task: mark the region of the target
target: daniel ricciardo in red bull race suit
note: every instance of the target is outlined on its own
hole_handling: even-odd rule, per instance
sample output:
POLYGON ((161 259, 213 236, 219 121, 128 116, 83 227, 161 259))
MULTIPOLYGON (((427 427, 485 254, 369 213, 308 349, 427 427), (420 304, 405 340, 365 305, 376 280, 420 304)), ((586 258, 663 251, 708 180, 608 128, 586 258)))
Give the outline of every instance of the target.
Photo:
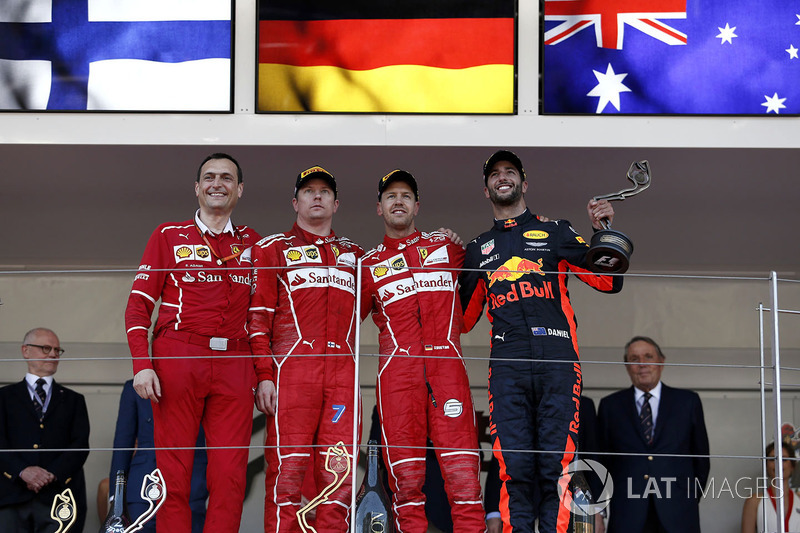
MULTIPOLYGON (((569 479, 561 473, 574 457, 578 437, 581 376, 576 331, 577 324, 567 289, 567 275, 571 270, 582 281, 602 292, 615 293, 622 289, 622 277, 590 274, 586 267, 587 244, 566 220, 551 220, 532 214, 527 208, 524 197, 528 184, 520 159, 512 152, 501 150, 492 155, 484 165, 485 196, 491 201, 495 219, 493 227, 469 243, 460 282, 465 331, 469 331, 479 319, 485 305, 492 325, 489 379, 490 429, 494 453, 500 463, 502 485, 500 507, 505 532, 532 532, 538 517, 540 533, 568 532, 571 513, 568 507, 560 504, 560 496, 567 488, 569 479)), ((590 200, 587 209, 594 228, 601 229, 600 219, 612 220, 614 212, 609 202, 590 200)))

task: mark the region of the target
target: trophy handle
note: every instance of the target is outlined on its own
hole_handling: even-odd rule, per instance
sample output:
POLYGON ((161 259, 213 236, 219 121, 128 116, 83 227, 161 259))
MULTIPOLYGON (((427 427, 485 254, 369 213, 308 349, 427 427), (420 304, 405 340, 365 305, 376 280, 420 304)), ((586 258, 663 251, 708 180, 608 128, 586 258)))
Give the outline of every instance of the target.
POLYGON ((148 508, 128 527, 124 531, 124 533, 134 533, 141 530, 146 522, 153 518, 158 510, 165 501, 167 493, 167 487, 160 469, 157 468, 150 473, 144 476, 140 493, 141 498, 148 503, 148 508))
POLYGON ((76 519, 76 507, 75 500, 70 489, 68 488, 61 493, 55 495, 51 508, 51 518, 58 523, 58 528, 55 533, 66 533, 74 523, 76 519))
MULTIPOLYGON (((634 187, 617 192, 608 194, 595 196, 593 200, 622 201, 643 191, 649 187, 651 182, 651 173, 649 163, 646 159, 639 161, 634 161, 631 165, 626 175, 629 180, 634 184, 634 187)), ((604 218, 600 223, 604 229, 609 229, 612 225, 604 218)))
MULTIPOLYGON (((603 229, 593 234, 586 258, 589 270, 593 272, 619 274, 625 273, 629 266, 629 259, 633 251, 633 242, 621 232, 612 230, 610 220, 603 218, 599 222, 603 229)), ((629 180, 634 184, 633 188, 625 189, 619 192, 595 196, 593 200, 620 201, 637 194, 648 188, 651 182, 651 174, 648 160, 640 160, 632 163, 626 175, 629 180)))
POLYGON ((326 455, 325 469, 329 472, 334 475, 334 480, 319 493, 314 499, 310 501, 296 513, 303 533, 316 533, 316 530, 306 521, 306 515, 316 507, 328 500, 328 497, 336 491, 343 483, 349 475, 351 468, 349 455, 342 441, 339 441, 336 445, 328 448, 326 455))

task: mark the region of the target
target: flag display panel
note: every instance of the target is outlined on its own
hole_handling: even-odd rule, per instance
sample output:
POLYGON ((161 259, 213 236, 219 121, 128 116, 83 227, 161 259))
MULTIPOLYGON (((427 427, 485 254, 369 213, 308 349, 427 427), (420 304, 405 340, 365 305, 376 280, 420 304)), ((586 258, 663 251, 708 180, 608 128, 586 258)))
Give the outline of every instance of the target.
POLYGON ((159 111, 232 112, 233 4, 232 0, 3 0, 0 4, 0 111, 159 111))
POLYGON ((763 0, 758 2, 733 0, 544 0, 542 12, 542 113, 548 114, 784 115, 800 113, 800 6, 784 0, 763 0))
POLYGON ((456 0, 394 2, 390 0, 330 2, 326 0, 258 0, 257 107, 259 112, 437 113, 470 113, 509 114, 515 112, 515 0, 484 1, 456 0))

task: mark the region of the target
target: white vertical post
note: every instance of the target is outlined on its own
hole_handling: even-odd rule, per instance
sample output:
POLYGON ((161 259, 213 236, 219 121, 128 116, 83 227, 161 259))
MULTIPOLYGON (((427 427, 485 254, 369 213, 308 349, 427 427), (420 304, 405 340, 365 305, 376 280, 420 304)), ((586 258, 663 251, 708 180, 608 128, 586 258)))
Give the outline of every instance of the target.
MULTIPOLYGON (((759 303, 758 309, 759 313, 759 322, 760 370, 760 388, 761 426, 761 453, 763 453, 767 445, 766 430, 766 406, 765 363, 764 321, 764 308, 763 303, 759 303)), ((762 479, 765 480, 765 488, 768 484, 766 469, 766 459, 761 460, 762 479)), ((767 507, 762 505, 762 520, 766 525, 766 519, 767 507)), ((756 487, 758 489, 758 482, 756 487)))
POLYGON ((361 274, 362 258, 358 258, 356 265, 355 322, 354 371, 354 381, 353 402, 354 414, 353 418, 352 451, 353 462, 351 474, 352 476, 351 485, 350 529, 351 533, 355 533, 356 522, 356 512, 357 470, 359 446, 358 447, 359 436, 358 434, 361 409, 360 400, 360 357, 361 305, 361 294, 362 278, 361 274))
MULTIPOLYGON (((778 295, 777 290, 777 273, 773 270, 770 275, 770 303, 772 318, 772 347, 773 389, 775 416, 775 475, 778 480, 783 480, 783 463, 781 425, 782 410, 781 406, 780 371, 779 326, 778 295)), ((778 492, 777 517, 785 517, 785 500, 783 490, 778 492)), ((777 520, 778 533, 785 533, 784 522, 782 518, 777 520)))

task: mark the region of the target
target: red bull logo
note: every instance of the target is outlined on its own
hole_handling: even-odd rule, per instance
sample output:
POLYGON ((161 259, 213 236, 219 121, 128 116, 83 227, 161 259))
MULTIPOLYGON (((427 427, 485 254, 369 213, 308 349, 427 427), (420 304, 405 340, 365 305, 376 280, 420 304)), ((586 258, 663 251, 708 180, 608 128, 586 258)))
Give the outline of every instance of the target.
POLYGON ((545 281, 541 287, 533 285, 530 281, 523 281, 511 284, 511 288, 508 292, 496 294, 492 293, 489 294, 489 309, 490 311, 501 307, 510 302, 516 302, 522 299, 535 297, 539 298, 554 299, 553 289, 550 281, 545 281))
POLYGON ((580 422, 579 418, 580 399, 582 388, 582 375, 580 363, 573 363, 573 369, 575 373, 575 382, 573 385, 573 395, 572 399, 575 406, 575 410, 573 414, 573 420, 570 421, 569 430, 577 436, 579 432, 580 422))
POLYGON ((489 282, 488 286, 491 287, 497 281, 515 281, 528 274, 535 273, 543 276, 545 275, 542 269, 543 259, 541 258, 536 262, 526 259, 514 256, 493 272, 486 272, 489 282))

